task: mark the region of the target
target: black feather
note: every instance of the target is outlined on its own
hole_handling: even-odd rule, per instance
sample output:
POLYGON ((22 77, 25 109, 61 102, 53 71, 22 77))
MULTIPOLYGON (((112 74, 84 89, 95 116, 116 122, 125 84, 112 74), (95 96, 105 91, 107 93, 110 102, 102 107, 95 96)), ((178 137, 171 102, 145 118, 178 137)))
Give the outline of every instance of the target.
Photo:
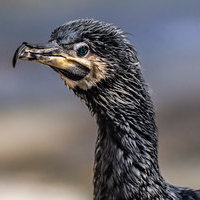
POLYGON ((195 191, 172 186, 165 181, 161 175, 158 164, 157 139, 157 130, 154 117, 155 116, 152 102, 149 93, 148 88, 143 78, 139 62, 136 51, 126 37, 125 33, 119 28, 109 24, 91 19, 79 20, 70 22, 61 26, 54 31, 51 36, 51 40, 55 40, 59 43, 65 43, 69 44, 81 41, 87 41, 93 53, 108 60, 107 67, 107 77, 86 91, 78 87, 74 89, 75 94, 84 100, 89 109, 96 117, 99 128, 95 153, 94 178, 94 200, 152 200, 156 199, 161 200, 198 200, 200 195, 199 191, 195 191))
MULTIPOLYGON (((78 87, 74 88, 74 93, 84 101, 93 115, 95 115, 99 127, 95 153, 94 176, 94 200, 191 200, 196 200, 200 199, 200 191, 194 191, 186 188, 176 187, 169 184, 165 181, 161 175, 158 164, 157 135, 157 128, 155 122, 155 116, 152 102, 149 93, 148 88, 143 78, 140 65, 136 51, 127 38, 125 33, 119 28, 107 23, 91 19, 83 19, 67 23, 59 27, 52 33, 50 41, 56 40, 57 44, 72 44, 77 42, 84 41, 89 45, 91 52, 106 60, 106 77, 86 91, 78 87)), ((17 51, 13 61, 13 67, 17 59, 17 51)), ((87 72, 80 68, 82 75, 87 72)), ((60 72, 65 75, 65 70, 60 72)), ((53 68, 57 71, 59 69, 53 68)))

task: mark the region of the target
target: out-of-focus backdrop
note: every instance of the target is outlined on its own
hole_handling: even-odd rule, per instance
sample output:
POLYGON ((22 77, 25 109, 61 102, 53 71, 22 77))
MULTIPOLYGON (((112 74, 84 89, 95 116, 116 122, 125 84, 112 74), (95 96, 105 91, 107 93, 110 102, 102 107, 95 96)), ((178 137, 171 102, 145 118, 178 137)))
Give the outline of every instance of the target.
POLYGON ((128 36, 138 50, 140 59, 142 63, 145 78, 151 86, 154 102, 156 109, 158 126, 160 134, 159 141, 159 160, 163 176, 169 181, 176 185, 187 186, 200 189, 200 1, 192 0, 173 0, 163 1, 155 0, 149 1, 143 0, 121 1, 112 0, 108 1, 78 0, 1 0, 0 5, 0 147, 0 200, 34 200, 38 199, 49 200, 83 200, 92 199, 92 172, 94 148, 97 127, 86 107, 66 87, 60 79, 58 75, 49 68, 33 63, 19 61, 16 70, 11 67, 11 60, 15 50, 23 41, 38 42, 47 41, 52 30, 56 27, 70 20, 81 18, 93 18, 110 22, 121 27, 127 32, 133 34, 128 36))

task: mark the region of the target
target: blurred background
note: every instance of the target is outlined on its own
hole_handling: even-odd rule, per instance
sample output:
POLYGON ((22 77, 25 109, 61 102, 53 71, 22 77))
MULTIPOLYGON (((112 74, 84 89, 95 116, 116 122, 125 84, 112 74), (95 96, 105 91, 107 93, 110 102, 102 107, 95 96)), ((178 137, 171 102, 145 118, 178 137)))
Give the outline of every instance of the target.
POLYGON ((92 199, 92 171, 96 133, 97 128, 95 122, 86 108, 72 92, 67 89, 57 74, 49 68, 33 63, 19 61, 16 70, 11 67, 11 60, 15 50, 23 41, 36 42, 42 42, 47 41, 52 30, 67 21, 79 18, 93 18, 110 22, 122 28, 127 32, 133 34, 128 37, 137 49, 143 68, 145 78, 150 85, 157 115, 157 121, 160 134, 159 141, 159 160, 162 173, 166 180, 176 185, 187 186, 200 189, 200 75, 200 1, 192 0, 175 0, 162 1, 154 0, 150 1, 142 0, 123 1, 107 0, 98 1, 88 0, 1 0, 0 5, 0 120, 0 200, 34 200, 38 199, 59 200, 79 200, 92 199))

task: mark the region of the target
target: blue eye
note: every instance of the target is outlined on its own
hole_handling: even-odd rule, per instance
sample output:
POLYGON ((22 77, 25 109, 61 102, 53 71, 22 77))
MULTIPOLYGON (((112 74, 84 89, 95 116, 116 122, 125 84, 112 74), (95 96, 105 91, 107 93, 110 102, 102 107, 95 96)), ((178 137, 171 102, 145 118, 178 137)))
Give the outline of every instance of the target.
POLYGON ((82 57, 86 55, 87 55, 88 51, 89 51, 89 47, 86 45, 82 45, 84 46, 79 46, 81 47, 77 48, 76 52, 78 57, 82 57))

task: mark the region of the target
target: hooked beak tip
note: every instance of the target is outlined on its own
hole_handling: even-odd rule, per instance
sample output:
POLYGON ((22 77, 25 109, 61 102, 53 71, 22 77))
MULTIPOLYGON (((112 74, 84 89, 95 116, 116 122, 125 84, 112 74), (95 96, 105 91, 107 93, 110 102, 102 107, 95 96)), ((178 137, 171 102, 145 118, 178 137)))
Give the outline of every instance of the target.
POLYGON ((43 44, 35 44, 24 42, 17 48, 17 49, 14 54, 12 61, 13 68, 15 68, 16 64, 18 59, 27 60, 34 60, 38 62, 39 62, 42 60, 43 63, 44 58, 43 60, 42 56, 47 56, 57 55, 60 50, 59 47, 56 42, 50 42, 43 44))
POLYGON ((15 68, 18 58, 20 58, 20 56, 22 52, 25 48, 27 46, 27 42, 23 42, 17 49, 14 54, 12 61, 12 65, 14 69, 15 68))

